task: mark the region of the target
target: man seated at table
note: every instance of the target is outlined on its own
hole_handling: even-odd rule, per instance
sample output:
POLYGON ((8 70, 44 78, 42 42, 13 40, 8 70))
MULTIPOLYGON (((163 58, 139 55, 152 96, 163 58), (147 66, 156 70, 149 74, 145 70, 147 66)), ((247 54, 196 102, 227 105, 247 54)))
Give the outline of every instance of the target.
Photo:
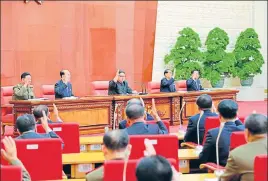
POLYGON ((213 117, 218 116, 217 114, 212 112, 211 110, 213 105, 211 96, 206 94, 200 95, 197 99, 196 103, 200 112, 200 113, 197 114, 189 118, 187 130, 185 135, 184 140, 186 142, 193 142, 197 144, 198 144, 197 131, 197 125, 199 118, 199 143, 202 144, 205 131, 205 126, 204 128, 206 118, 209 117, 213 117), (203 112, 202 116, 200 117, 201 112, 203 112))
POLYGON ((129 94, 136 93, 136 91, 131 91, 133 90, 129 87, 128 83, 125 78, 125 72, 121 70, 118 70, 116 74, 116 75, 113 80, 109 81, 109 84, 108 95, 124 95, 129 94))
POLYGON ((173 77, 172 78, 172 73, 170 69, 166 69, 164 72, 164 76, 165 76, 161 81, 160 88, 160 92, 176 92, 176 89, 174 81, 175 81, 173 77))
MULTIPOLYGON (((242 122, 241 121, 236 119, 237 117, 238 105, 235 101, 228 99, 225 100, 222 100, 218 105, 219 118, 221 123, 225 123, 220 136, 218 145, 219 149, 219 163, 221 166, 225 166, 228 158, 230 145, 230 137, 233 131, 243 131, 245 128, 242 122)), ((215 128, 209 130, 206 135, 206 140, 202 151, 199 156, 199 160, 201 163, 205 163, 210 162, 216 163, 216 142, 219 132, 219 128, 215 128)))
POLYGON ((25 72, 21 74, 21 83, 20 83, 13 87, 13 94, 12 99, 15 100, 26 100, 35 98, 35 96, 33 90, 33 85, 31 85, 31 77, 30 73, 26 72, 25 72))
MULTIPOLYGON (((43 118, 43 112, 42 114, 43 110, 48 118, 49 118, 50 114, 48 107, 45 105, 38 105, 38 106, 34 108, 33 112, 34 118, 35 116, 36 122, 37 124, 41 124, 42 122, 41 123, 41 118, 43 118)), ((59 116, 58 110, 55 104, 53 104, 53 111, 56 118, 56 122, 54 122, 50 119, 48 119, 48 123, 61 123, 63 122, 59 116)))
POLYGON ((226 167, 225 168, 225 173, 222 175, 220 181, 242 180, 240 181, 249 180, 254 180, 254 161, 256 156, 263 154, 267 154, 267 117, 263 115, 259 114, 251 114, 245 121, 245 135, 248 143, 237 148, 230 152, 226 167))
MULTIPOLYGON (((142 106, 145 107, 144 103, 142 99, 143 98, 138 99, 136 98, 132 98, 134 99, 130 99, 127 103, 127 106, 133 104, 137 104, 142 106)), ((119 125, 119 129, 125 129, 127 126, 127 120, 124 120, 120 122, 119 125)), ((144 113, 145 117, 145 120, 148 121, 154 120, 154 119, 150 114, 145 111, 144 113)))
POLYGON ((12 137, 7 137, 7 136, 3 138, 2 142, 5 148, 6 149, 1 149, 1 156, 11 165, 17 166, 21 167, 22 171, 22 181, 31 181, 31 179, 30 175, 24 166, 22 162, 18 159, 17 154, 16 144, 12 137))
POLYGON ((168 134, 168 131, 166 127, 159 117, 155 106, 155 102, 153 98, 152 101, 152 115, 155 121, 157 121, 157 124, 146 124, 146 122, 144 119, 144 107, 141 105, 137 104, 133 104, 126 106, 127 123, 130 125, 126 130, 129 135, 145 135, 164 134, 168 134))
POLYGON ((60 80, 55 84, 54 89, 55 93, 55 97, 56 99, 60 99, 62 98, 74 96, 72 90, 72 84, 70 82, 71 75, 69 71, 67 70, 63 70, 59 72, 61 73, 60 74, 61 80, 60 80))
POLYGON ((203 88, 199 79, 199 71, 197 70, 193 70, 191 73, 191 78, 186 81, 187 89, 187 91, 197 91, 204 90, 204 88, 203 88))
MULTIPOLYGON (((129 145, 129 137, 127 133, 123 130, 111 130, 113 131, 108 131, 103 137, 103 142, 102 149, 104 156, 105 160, 121 160, 125 159, 126 155, 126 152, 130 152, 131 148, 131 145, 129 145)), ((102 181, 103 179, 103 173, 104 171, 103 166, 100 167, 91 172, 86 175, 86 180, 89 181, 102 181)))

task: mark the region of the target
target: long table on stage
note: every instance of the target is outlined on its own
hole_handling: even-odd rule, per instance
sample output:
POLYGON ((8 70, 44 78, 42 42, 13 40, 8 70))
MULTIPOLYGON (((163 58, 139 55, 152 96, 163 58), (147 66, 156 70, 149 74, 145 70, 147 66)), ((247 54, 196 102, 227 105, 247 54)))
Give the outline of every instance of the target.
POLYGON ((143 95, 129 95, 107 96, 88 96, 82 97, 76 100, 68 100, 63 99, 57 100, 32 100, 14 101, 10 101, 10 104, 13 104, 14 116, 14 121, 20 115, 27 113, 32 113, 33 108, 41 104, 46 105, 49 107, 50 114, 52 121, 54 117, 53 112, 53 103, 57 106, 61 119, 65 122, 77 122, 80 126, 80 134, 86 134, 103 133, 106 126, 113 128, 113 125, 117 126, 120 120, 126 119, 125 112, 124 111, 128 100, 141 97, 144 101, 146 110, 150 113, 152 100, 154 97, 159 116, 162 119, 170 120, 170 125, 176 125, 180 124, 180 117, 185 125, 189 117, 197 113, 198 109, 195 103, 196 102, 196 98, 202 94, 207 94, 211 95, 215 106, 223 99, 231 99, 236 100, 236 95, 239 90, 218 89, 219 90, 193 92, 181 91, 171 93, 158 93, 143 95), (185 103, 181 116, 180 112, 184 103, 185 103))

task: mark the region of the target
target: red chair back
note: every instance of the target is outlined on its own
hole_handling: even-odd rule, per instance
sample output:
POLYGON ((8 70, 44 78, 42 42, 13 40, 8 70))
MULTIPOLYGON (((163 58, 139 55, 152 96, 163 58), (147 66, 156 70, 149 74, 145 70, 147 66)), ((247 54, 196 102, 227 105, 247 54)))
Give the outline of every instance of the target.
POLYGON ((160 82, 148 82, 147 87, 148 88, 147 92, 150 93, 156 93, 160 92, 160 82))
POLYGON ((186 80, 179 80, 181 81, 177 81, 175 82, 176 90, 179 91, 187 91, 187 87, 186 80))
POLYGON ((9 104, 10 103, 8 102, 12 100, 13 90, 13 86, 7 86, 5 87, 1 87, 1 119, 2 122, 5 123, 13 124, 14 120, 13 110, 13 106, 9 104), (3 106, 4 105, 6 106, 3 106))
POLYGON ((145 138, 149 139, 152 143, 155 149, 157 154, 162 156, 168 159, 170 158, 176 160, 176 163, 178 163, 178 140, 177 136, 173 135, 133 135, 131 136, 130 137, 130 143, 132 146, 131 154, 130 155, 130 159, 139 159, 143 157, 144 157, 144 153, 145 147, 144 142, 145 138))
POLYGON ((26 169, 29 173, 31 177, 32 181, 43 180, 62 180, 62 162, 61 139, 20 139, 15 141, 16 143, 18 157, 24 165, 26 169))
POLYGON ((5 87, 1 87, 1 104, 9 104, 9 100, 10 101, 12 100, 13 90, 13 86, 7 86, 5 87))
MULTIPOLYGON (((123 180, 124 160, 113 160, 109 161, 106 161, 104 164, 104 176, 103 180, 106 181, 123 181, 123 180)), ((127 164, 126 175, 126 180, 129 181, 136 181, 136 167, 139 161, 139 160, 135 159, 137 160, 129 160, 127 164)), ((172 165, 176 168, 177 167, 176 162, 176 160, 172 159, 168 159, 172 165)))
MULTIPOLYGON (((169 134, 170 130, 170 120, 162 120, 162 121, 165 125, 168 131, 169 134)), ((150 124, 157 124, 157 121, 148 121, 145 123, 150 124)))
POLYGON ((267 166, 267 155, 259 155, 255 157, 254 166, 254 181, 266 181, 268 180, 267 171, 268 167, 267 166))
MULTIPOLYGON (((80 145, 79 136, 80 138, 79 131, 79 124, 75 123, 54 123, 49 125, 52 130, 61 138, 64 143, 64 147, 62 151, 62 153, 80 153, 80 145)), ((37 132, 40 133, 45 133, 45 131, 40 123, 38 126, 37 124, 37 132)))
POLYGON ((232 132, 230 140, 230 150, 232 150, 238 147, 247 143, 245 136, 245 135, 244 131, 235 131, 237 132, 232 132))
POLYGON ((54 85, 42 85, 41 88, 41 97, 46 98, 50 100, 55 100, 55 96, 54 85))
POLYGON ((92 82, 91 83, 91 94, 94 95, 108 95, 109 83, 109 81, 94 81, 92 82))
POLYGON ((19 166, 7 165, 9 166, 1 165, 1 178, 0 180, 3 181, 22 181, 22 168, 19 166))

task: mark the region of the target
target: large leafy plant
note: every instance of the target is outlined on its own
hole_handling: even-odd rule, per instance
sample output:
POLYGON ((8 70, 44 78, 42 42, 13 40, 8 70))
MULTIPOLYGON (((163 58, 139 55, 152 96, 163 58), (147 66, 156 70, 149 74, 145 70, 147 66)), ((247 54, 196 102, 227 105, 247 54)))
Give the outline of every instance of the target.
POLYGON ((207 51, 203 54, 205 54, 205 59, 203 63, 204 65, 204 77, 211 82, 212 86, 216 85, 221 78, 221 77, 226 76, 231 76, 234 70, 236 60, 234 54, 232 53, 228 53, 226 52, 226 48, 229 43, 229 38, 227 33, 223 30, 217 27, 212 30, 209 33, 206 40, 205 44, 207 48, 207 51))
POLYGON ((176 43, 170 52, 170 53, 165 56, 164 60, 166 64, 172 63, 173 64, 175 69, 176 69, 176 79, 188 79, 191 75, 191 71, 194 70, 198 70, 202 73, 203 70, 202 65, 203 55, 199 49, 201 47, 201 43, 199 35, 192 29, 188 27, 178 32, 180 36, 177 39, 176 43))
POLYGON ((264 63, 264 60, 262 55, 259 50, 261 47, 260 42, 258 38, 258 35, 253 28, 248 28, 240 34, 236 42, 234 51, 233 51, 235 55, 237 61, 235 65, 235 69, 234 76, 238 76, 241 80, 245 80, 247 79, 251 76, 262 73, 261 68, 264 63))

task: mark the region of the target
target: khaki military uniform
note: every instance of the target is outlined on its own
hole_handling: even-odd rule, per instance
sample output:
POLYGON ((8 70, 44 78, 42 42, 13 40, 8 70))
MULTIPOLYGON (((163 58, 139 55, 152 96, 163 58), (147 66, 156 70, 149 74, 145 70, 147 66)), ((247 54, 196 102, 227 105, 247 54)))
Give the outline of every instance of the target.
POLYGON ((35 98, 34 92, 33 91, 33 87, 24 87, 23 84, 17 84, 17 85, 13 87, 13 94, 12 99, 15 100, 26 100, 35 98))

